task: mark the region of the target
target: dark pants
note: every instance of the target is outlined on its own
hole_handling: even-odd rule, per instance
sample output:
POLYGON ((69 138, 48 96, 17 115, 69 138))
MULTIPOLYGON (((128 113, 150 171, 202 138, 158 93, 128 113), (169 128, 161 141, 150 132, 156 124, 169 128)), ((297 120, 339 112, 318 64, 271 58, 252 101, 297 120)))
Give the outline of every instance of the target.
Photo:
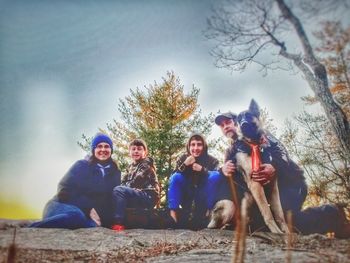
POLYGON ((125 218, 126 208, 153 208, 155 204, 156 200, 149 194, 145 191, 139 190, 132 188, 124 186, 116 186, 113 191, 113 195, 115 202, 114 224, 125 224, 125 218))
POLYGON ((334 205, 330 204, 320 206, 316 207, 311 207, 301 211, 294 213, 293 219, 295 228, 303 234, 308 234, 317 233, 324 234, 328 232, 336 232, 336 233, 340 231, 339 227, 340 227, 342 222, 340 217, 338 208, 334 205))
MULTIPOLYGON (((293 216, 293 223, 295 228, 303 234, 319 233, 322 234, 329 232, 340 232, 339 227, 341 224, 341 220, 338 208, 334 205, 329 204, 316 207, 311 207, 304 210, 301 210, 307 195, 307 186, 304 180, 298 183, 300 184, 290 185, 279 185, 279 191, 282 208, 285 213, 290 210, 293 216)), ((268 230, 258 208, 255 203, 251 209, 250 214, 252 221, 250 226, 253 231, 262 230, 268 230)), ((220 187, 216 187, 216 195, 217 199, 231 199, 232 197, 231 191, 229 187, 228 181, 224 181, 225 184, 219 183, 220 187)), ((236 188, 239 200, 243 200, 244 194, 248 189, 242 175, 236 174, 234 178, 236 184, 236 188)))
POLYGON ((286 211, 290 210, 294 214, 301 210, 303 204, 306 198, 307 194, 307 186, 306 184, 303 180, 300 184, 293 186, 279 186, 279 192, 282 208, 285 212, 286 211))
MULTIPOLYGON (((303 234, 319 233, 324 234, 328 232, 337 232, 341 221, 340 220, 338 208, 334 205, 329 204, 316 207, 311 207, 301 211, 301 208, 307 195, 307 186, 305 182, 301 182, 299 185, 291 186, 280 186, 279 189, 281 204, 284 212, 291 211, 293 216, 293 224, 297 231, 301 232, 303 234)), ((265 227, 263 219, 256 206, 253 208, 253 229, 260 229, 265 227)))
POLYGON ((43 215, 43 219, 44 220, 32 223, 29 227, 48 228, 56 228, 75 229, 82 228, 97 227, 96 223, 91 219, 85 216, 85 215, 78 207, 71 205, 51 200, 46 204, 43 215))

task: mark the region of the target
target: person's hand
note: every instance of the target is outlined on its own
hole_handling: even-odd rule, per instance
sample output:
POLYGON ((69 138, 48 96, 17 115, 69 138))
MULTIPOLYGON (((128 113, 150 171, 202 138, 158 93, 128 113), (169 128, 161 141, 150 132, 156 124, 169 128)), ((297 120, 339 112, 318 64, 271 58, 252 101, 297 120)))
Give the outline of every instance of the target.
POLYGON ((233 175, 234 174, 236 170, 236 166, 234 164, 231 160, 227 161, 222 167, 222 171, 224 175, 228 177, 233 175))
POLYGON ((184 165, 188 166, 192 165, 195 161, 195 158, 193 156, 189 156, 185 159, 184 164, 184 165))
POLYGON ((101 220, 98 214, 94 208, 93 207, 90 211, 90 215, 89 213, 91 219, 98 225, 96 226, 101 226, 101 220))
POLYGON ((200 165, 196 163, 195 162, 192 166, 192 168, 194 171, 198 171, 198 172, 202 171, 202 168, 204 168, 200 165))
POLYGON ((253 172, 252 175, 252 179, 256 182, 258 182, 262 184, 263 185, 265 185, 271 182, 275 175, 275 168, 270 164, 261 164, 258 172, 253 172))

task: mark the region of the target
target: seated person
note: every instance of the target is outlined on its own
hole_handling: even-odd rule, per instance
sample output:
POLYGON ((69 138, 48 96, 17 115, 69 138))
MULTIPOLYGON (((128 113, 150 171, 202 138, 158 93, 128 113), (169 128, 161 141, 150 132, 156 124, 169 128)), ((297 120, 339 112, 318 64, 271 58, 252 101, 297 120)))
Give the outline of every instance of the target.
POLYGON ((187 152, 183 154, 178 158, 175 170, 169 179, 168 198, 168 206, 170 210, 170 215, 177 224, 182 227, 187 225, 190 215, 193 201, 194 201, 193 222, 195 222, 194 228, 201 228, 206 226, 208 222, 206 216, 209 210, 214 206, 216 189, 219 181, 222 181, 222 177, 217 170, 216 172, 219 163, 217 159, 208 154, 208 147, 204 137, 198 134, 194 134, 189 139, 186 146, 187 152), (181 210, 181 216, 179 213, 181 210))
POLYGON ((120 184, 121 178, 121 174, 116 163, 112 160, 111 155, 113 151, 113 144, 111 139, 105 134, 98 134, 93 138, 91 146, 92 154, 87 160, 78 160, 69 170, 59 183, 57 194, 46 205, 43 214, 43 220, 30 225, 30 227, 74 229, 101 226, 110 227, 113 214, 111 210, 113 199, 112 193, 114 188, 120 184))
POLYGON ((152 157, 147 157, 148 151, 146 143, 140 139, 134 139, 129 145, 129 155, 133 162, 129 165, 127 173, 122 178, 122 183, 113 190, 113 195, 115 199, 114 209, 115 207, 113 231, 121 231, 125 229, 125 224, 126 208, 153 208, 159 200, 159 186, 154 164, 152 157))
MULTIPOLYGON (((269 183, 274 176, 277 176, 280 198, 283 212, 292 211, 294 226, 303 234, 335 232, 335 236, 341 238, 350 238, 350 224, 345 215, 343 207, 339 205, 328 204, 317 207, 311 207, 304 210, 301 210, 307 195, 307 186, 303 170, 292 160, 283 144, 267 131, 264 136, 266 147, 263 149, 271 155, 271 163, 262 163, 258 172, 252 173, 252 179, 263 184, 269 183)), ((215 118, 215 123, 220 127, 223 134, 228 138, 232 139, 232 143, 226 152, 224 166, 219 170, 226 176, 232 176, 236 183, 238 195, 241 200, 245 191, 247 191, 247 186, 234 165, 235 156, 232 155, 234 147, 238 142, 237 129, 238 131, 237 115, 229 112, 220 114, 215 118)), ((256 230, 265 226, 261 215, 256 206, 252 213, 253 222, 251 227, 256 230)))

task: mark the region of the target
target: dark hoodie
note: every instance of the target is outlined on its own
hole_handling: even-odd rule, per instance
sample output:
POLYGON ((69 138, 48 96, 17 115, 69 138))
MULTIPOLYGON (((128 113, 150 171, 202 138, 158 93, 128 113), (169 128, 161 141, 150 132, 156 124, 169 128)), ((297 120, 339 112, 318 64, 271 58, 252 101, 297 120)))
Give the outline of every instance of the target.
POLYGON ((57 195, 52 200, 77 206, 80 209, 88 216, 92 208, 95 208, 102 221, 102 226, 107 226, 112 217, 110 209, 112 205, 113 200, 112 196, 113 188, 120 185, 121 177, 121 173, 116 164, 110 158, 106 164, 110 164, 109 168, 106 167, 104 177, 101 170, 98 166, 97 162, 85 160, 80 160, 75 163, 61 180, 58 186, 57 195))
POLYGON ((187 152, 182 154, 177 160, 176 165, 174 172, 179 172, 186 176, 192 177, 192 181, 194 185, 198 184, 200 180, 201 177, 208 176, 208 171, 213 171, 218 169, 218 167, 219 161, 214 157, 208 154, 208 147, 206 142, 203 136, 199 134, 193 134, 189 139, 186 145, 186 150, 187 152), (190 157, 190 144, 191 140, 195 137, 199 137, 203 143, 203 150, 202 154, 198 157, 197 157, 195 162, 203 167, 203 168, 200 172, 192 170, 192 166, 188 166, 184 165, 184 162, 189 155, 190 157))
POLYGON ((122 185, 132 188, 140 189, 141 190, 146 191, 153 196, 156 197, 159 195, 159 188, 158 179, 155 171, 154 160, 150 157, 146 157, 138 162, 130 164, 127 170, 127 173, 123 175, 122 180, 122 185))

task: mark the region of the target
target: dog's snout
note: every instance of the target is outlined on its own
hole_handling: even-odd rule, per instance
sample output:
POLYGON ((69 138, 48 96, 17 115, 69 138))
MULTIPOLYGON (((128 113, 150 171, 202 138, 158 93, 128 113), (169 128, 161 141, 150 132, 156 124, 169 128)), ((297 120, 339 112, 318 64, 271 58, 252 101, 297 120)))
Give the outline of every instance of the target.
POLYGON ((251 138, 249 139, 253 139, 256 137, 257 133, 257 128, 256 124, 248 119, 244 118, 242 118, 239 123, 242 134, 246 137, 251 138))
POLYGON ((241 126, 247 124, 249 122, 247 114, 242 114, 242 113, 238 116, 237 120, 238 118, 238 124, 241 126))
POLYGON ((247 120, 243 119, 242 119, 239 124, 242 130, 244 130, 248 128, 249 124, 247 120))

